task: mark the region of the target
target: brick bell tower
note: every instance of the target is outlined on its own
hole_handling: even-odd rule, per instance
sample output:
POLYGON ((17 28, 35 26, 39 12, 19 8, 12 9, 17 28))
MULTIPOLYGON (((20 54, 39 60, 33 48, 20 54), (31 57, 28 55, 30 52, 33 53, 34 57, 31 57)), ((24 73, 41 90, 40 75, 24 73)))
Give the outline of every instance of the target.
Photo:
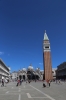
POLYGON ((46 33, 46 30, 45 30, 43 42, 43 57, 44 69, 44 80, 52 80, 52 70, 51 57, 51 53, 50 55, 51 51, 50 48, 50 44, 49 39, 46 33))

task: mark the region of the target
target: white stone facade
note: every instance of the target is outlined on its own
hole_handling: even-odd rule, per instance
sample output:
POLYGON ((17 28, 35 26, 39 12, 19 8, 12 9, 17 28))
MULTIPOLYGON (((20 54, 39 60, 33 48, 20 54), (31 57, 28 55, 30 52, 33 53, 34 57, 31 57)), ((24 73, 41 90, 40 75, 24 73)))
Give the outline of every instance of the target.
POLYGON ((9 78, 10 72, 9 68, 8 68, 2 60, 1 58, 0 61, 0 79, 5 78, 9 78))
POLYGON ((15 71, 11 73, 12 80, 16 80, 17 78, 17 72, 15 71))

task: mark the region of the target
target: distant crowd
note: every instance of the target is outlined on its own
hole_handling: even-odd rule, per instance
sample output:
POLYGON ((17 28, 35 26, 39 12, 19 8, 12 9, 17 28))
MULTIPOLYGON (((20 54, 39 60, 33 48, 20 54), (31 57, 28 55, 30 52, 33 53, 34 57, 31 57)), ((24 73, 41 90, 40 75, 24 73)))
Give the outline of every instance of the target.
MULTIPOLYGON (((63 81, 60 79, 58 81, 57 79, 53 80, 52 81, 47 79, 48 80, 43 80, 43 87, 50 87, 51 86, 51 82, 54 82, 60 84, 61 82, 61 81, 64 82, 65 82, 65 80, 63 81)), ((9 83, 9 80, 7 79, 2 79, 1 82, 1 87, 6 86, 7 86, 7 83, 9 83)), ((20 80, 20 79, 14 81, 17 82, 16 85, 17 86, 18 86, 22 85, 23 79, 20 80)), ((39 80, 27 80, 25 81, 27 85, 27 83, 31 83, 33 81, 37 82, 39 80)), ((12 82, 14 82, 13 79, 12 82)))

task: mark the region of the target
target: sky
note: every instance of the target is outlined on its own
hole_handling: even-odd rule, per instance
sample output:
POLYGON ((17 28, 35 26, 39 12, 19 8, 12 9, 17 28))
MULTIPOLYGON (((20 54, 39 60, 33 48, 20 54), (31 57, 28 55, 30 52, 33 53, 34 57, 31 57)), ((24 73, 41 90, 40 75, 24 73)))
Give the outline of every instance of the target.
POLYGON ((43 69, 43 45, 44 31, 46 30, 48 36, 50 41, 51 51, 52 67, 55 68, 61 63, 65 61, 66 61, 66 0, 0 0, 0 57, 4 62, 5 64, 11 68, 11 71, 16 71, 22 69, 24 66, 24 68, 28 68, 28 67, 31 63, 35 70, 38 66, 42 71, 43 69))

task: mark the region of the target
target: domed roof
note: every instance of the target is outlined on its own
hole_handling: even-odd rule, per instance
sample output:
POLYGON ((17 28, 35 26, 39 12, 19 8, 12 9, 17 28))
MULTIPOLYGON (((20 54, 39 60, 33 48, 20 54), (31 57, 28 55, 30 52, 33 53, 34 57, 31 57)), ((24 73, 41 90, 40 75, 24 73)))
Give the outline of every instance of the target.
POLYGON ((37 69, 36 67, 36 70, 40 70, 39 66, 37 69))
POLYGON ((39 68, 36 68, 37 71, 39 68))
POLYGON ((21 69, 24 71, 26 71, 26 68, 21 69))
POLYGON ((30 64, 28 68, 28 69, 32 69, 33 71, 33 66, 30 64))

